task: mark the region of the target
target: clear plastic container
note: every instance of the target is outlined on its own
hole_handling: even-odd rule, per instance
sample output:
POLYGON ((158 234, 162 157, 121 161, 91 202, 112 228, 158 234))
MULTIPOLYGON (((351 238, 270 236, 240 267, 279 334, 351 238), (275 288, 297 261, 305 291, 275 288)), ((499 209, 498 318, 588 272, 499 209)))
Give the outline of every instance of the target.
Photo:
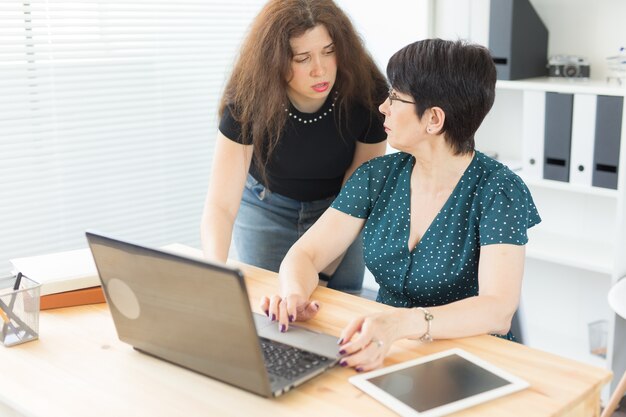
POLYGON ((608 320, 598 320, 588 324, 589 336, 589 344, 590 352, 595 355, 606 358, 608 339, 608 320))
POLYGON ((0 323, 2 327, 0 331, 0 340, 4 346, 11 346, 37 339, 39 331, 40 293, 40 284, 22 275, 20 278, 12 277, 0 279, 0 323))

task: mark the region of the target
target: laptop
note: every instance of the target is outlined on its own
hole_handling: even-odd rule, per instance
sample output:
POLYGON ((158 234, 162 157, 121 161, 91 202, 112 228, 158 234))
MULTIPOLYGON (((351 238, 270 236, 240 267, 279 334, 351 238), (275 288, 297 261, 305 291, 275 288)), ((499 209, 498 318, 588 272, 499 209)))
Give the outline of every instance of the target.
POLYGON ((238 269, 143 246, 114 238, 89 230, 86 235, 119 338, 139 351, 265 397, 278 397, 338 363, 336 337, 291 325, 288 332, 280 333, 276 322, 272 322, 264 315, 252 313, 242 272, 238 269))

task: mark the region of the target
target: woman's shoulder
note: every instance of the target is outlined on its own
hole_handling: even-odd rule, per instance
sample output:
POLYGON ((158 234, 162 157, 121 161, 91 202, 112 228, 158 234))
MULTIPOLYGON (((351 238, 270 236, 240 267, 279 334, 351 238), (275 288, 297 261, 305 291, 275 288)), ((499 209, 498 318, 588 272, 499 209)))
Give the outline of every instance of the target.
POLYGON ((475 151, 476 155, 476 166, 484 180, 492 182, 493 181, 521 181, 521 178, 506 165, 490 157, 479 151, 475 151))
POLYGON ((522 179, 506 165, 476 150, 476 155, 477 169, 479 170, 481 179, 481 187, 485 194, 490 194, 504 193, 512 197, 516 195, 529 193, 528 188, 522 179))
POLYGON ((521 178, 505 165, 477 151, 477 165, 482 172, 482 177, 477 186, 475 195, 485 216, 483 226, 487 231, 502 227, 495 224, 502 221, 502 225, 511 219, 505 219, 511 217, 516 223, 517 231, 523 234, 513 240, 508 241, 494 235, 489 238, 488 243, 505 243, 524 244, 528 241, 525 233, 527 229, 541 222, 541 218, 535 205, 530 191, 521 178))
POLYGON ((229 139, 238 143, 245 144, 252 144, 252 138, 249 134, 247 138, 242 138, 242 126, 236 115, 237 113, 236 107, 232 104, 229 103, 224 106, 218 126, 220 132, 229 139))
POLYGON ((403 168, 410 164, 412 156, 409 154, 402 152, 394 152, 373 158, 363 164, 361 167, 368 170, 375 170, 383 172, 388 172, 403 168))

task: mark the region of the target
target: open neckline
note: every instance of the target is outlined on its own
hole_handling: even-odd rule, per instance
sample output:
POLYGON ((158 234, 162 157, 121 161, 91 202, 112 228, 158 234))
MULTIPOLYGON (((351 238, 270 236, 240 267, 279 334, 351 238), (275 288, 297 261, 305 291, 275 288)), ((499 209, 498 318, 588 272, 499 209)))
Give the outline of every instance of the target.
POLYGON ((404 241, 404 247, 411 255, 417 252, 417 250, 423 241, 432 233, 431 230, 434 225, 442 214, 447 209, 455 195, 459 191, 460 185, 470 169, 474 165, 478 155, 478 151, 474 150, 474 154, 471 161, 465 169, 456 184, 454 188, 446 200, 424 232, 420 239, 412 249, 409 247, 409 243, 411 230, 411 211, 412 207, 411 202, 411 175, 415 165, 415 157, 411 156, 410 158, 411 164, 410 170, 408 170, 408 191, 407 195, 409 200, 408 224, 409 224, 404 241))
POLYGON ((305 117, 309 117, 318 115, 322 114, 330 108, 334 108, 333 104, 337 102, 338 96, 338 91, 333 89, 328 95, 318 110, 311 112, 306 112, 299 110, 288 98, 286 108, 289 112, 305 117))

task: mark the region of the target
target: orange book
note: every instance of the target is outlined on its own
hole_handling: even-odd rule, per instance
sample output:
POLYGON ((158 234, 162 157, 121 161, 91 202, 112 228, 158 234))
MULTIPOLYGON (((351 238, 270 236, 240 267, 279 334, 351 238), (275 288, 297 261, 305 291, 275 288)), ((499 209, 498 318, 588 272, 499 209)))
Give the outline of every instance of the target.
POLYGON ((106 302, 101 286, 96 286, 77 290, 51 294, 40 296, 40 309, 43 310, 82 305, 102 303, 106 302))

